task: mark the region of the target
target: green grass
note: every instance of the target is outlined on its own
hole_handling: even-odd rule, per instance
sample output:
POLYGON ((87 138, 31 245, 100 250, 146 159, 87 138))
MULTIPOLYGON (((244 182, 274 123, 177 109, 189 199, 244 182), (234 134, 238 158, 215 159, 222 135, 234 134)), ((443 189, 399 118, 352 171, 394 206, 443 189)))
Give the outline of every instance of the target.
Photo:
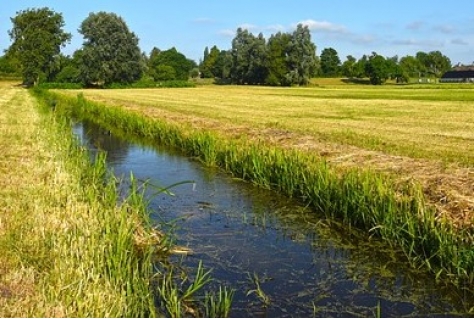
POLYGON ((78 145, 73 137, 69 123, 53 116, 25 90, 0 82, 2 114, 1 119, 0 143, 3 155, 0 164, 1 187, 0 194, 0 316, 5 317, 135 317, 152 316, 156 314, 151 286, 152 267, 151 260, 154 250, 159 248, 160 238, 148 223, 148 215, 137 192, 118 205, 116 181, 106 177, 104 156, 99 156, 92 166, 88 154, 78 145))
MULTIPOLYGON (((449 221, 437 218, 434 206, 426 203, 423 191, 416 182, 401 182, 370 169, 357 168, 341 170, 336 169, 317 154, 286 148, 263 141, 257 141, 243 137, 239 139, 229 139, 227 133, 220 134, 214 130, 204 130, 189 123, 162 120, 125 108, 88 102, 81 93, 77 98, 60 95, 53 95, 58 102, 58 110, 83 116, 109 128, 145 138, 149 141, 168 145, 180 149, 186 154, 200 159, 208 165, 216 165, 224 168, 236 176, 264 187, 277 190, 289 196, 298 198, 329 217, 340 219, 345 223, 367 230, 370 235, 379 237, 392 244, 401 247, 415 267, 424 267, 438 277, 458 283, 473 282, 474 264, 474 252, 472 248, 472 230, 468 228, 461 230, 455 229, 449 221)), ((176 96, 183 93, 177 89, 176 96)))
MULTIPOLYGON (((118 316, 121 312, 129 317, 154 315, 156 311, 167 316, 179 317, 183 314, 197 316, 228 315, 232 301, 233 292, 221 287, 218 295, 204 291, 203 287, 211 280, 210 271, 204 272, 204 268, 200 265, 194 278, 187 277, 186 282, 188 286, 183 290, 183 281, 179 285, 175 282, 187 274, 182 273, 178 279, 174 276, 175 266, 167 267, 165 272, 161 271, 156 272, 162 262, 156 259, 156 255, 165 252, 172 253, 174 250, 167 238, 163 235, 151 229, 146 205, 147 201, 143 196, 145 188, 154 186, 145 183, 140 186, 131 176, 132 186, 129 197, 123 202, 118 200, 117 181, 111 179, 105 186, 101 186, 105 178, 105 163, 104 158, 99 158, 94 167, 98 166, 101 170, 101 175, 90 179, 81 178, 80 184, 89 185, 83 189, 92 189, 86 196, 89 201, 100 209, 101 200, 103 196, 107 196, 106 205, 102 213, 90 212, 96 214, 91 220, 98 220, 101 224, 101 233, 111 235, 104 239, 105 243, 100 240, 91 243, 82 241, 78 243, 79 246, 86 245, 95 251, 104 252, 104 256, 98 259, 104 264, 104 270, 111 279, 117 282, 118 289, 123 286, 123 290, 117 289, 117 293, 130 304, 127 309, 112 309, 111 315, 118 316), (159 301, 155 311, 155 299, 159 301), (140 299, 146 297, 146 303, 140 299), (110 216, 111 210, 116 212, 110 216), (149 312, 137 312, 146 310, 149 312)), ((44 91, 38 89, 33 92, 40 100, 44 102, 45 108, 53 108, 56 116, 60 119, 65 119, 62 99, 51 96, 44 91)), ((88 103, 81 97, 77 99, 79 107, 88 107, 88 103)), ((164 188, 154 188, 159 193, 168 193, 171 186, 164 188)), ((73 235, 71 240, 86 237, 83 232, 73 235)), ((98 305, 104 311, 111 307, 98 305)), ((87 155, 83 160, 88 162, 87 155)))
MULTIPOLYGON (((319 143, 318 147, 330 148, 327 144, 333 144, 355 146, 365 150, 378 151, 391 155, 436 160, 468 166, 474 164, 474 88, 469 85, 439 85, 439 88, 422 88, 418 86, 386 86, 378 87, 359 85, 346 85, 321 88, 278 88, 258 87, 206 86, 189 89, 133 90, 114 91, 102 90, 90 90, 82 91, 87 99, 114 104, 150 117, 165 118, 174 122, 187 122, 197 126, 231 133, 244 131, 250 135, 259 133, 251 130, 256 128, 262 130, 271 128, 310 137, 319 143)), ((69 94, 76 95, 76 91, 69 94)))

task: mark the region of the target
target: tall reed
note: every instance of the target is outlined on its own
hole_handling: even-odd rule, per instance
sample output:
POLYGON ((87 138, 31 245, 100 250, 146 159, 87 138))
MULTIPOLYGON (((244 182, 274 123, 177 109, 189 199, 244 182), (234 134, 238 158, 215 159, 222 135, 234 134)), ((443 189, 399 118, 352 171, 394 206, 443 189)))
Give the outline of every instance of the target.
POLYGON ((435 209, 424 203, 424 199, 420 186, 413 184, 398 185, 388 177, 368 170, 355 170, 337 171, 316 155, 299 151, 285 149, 267 145, 263 142, 254 142, 243 140, 228 140, 215 133, 196 130, 186 125, 171 124, 112 106, 89 102, 80 95, 76 98, 67 97, 59 94, 48 93, 50 97, 59 101, 61 110, 90 119, 113 130, 121 130, 129 134, 181 149, 185 154, 199 158, 208 165, 217 165, 223 167, 236 176, 267 188, 279 191, 289 196, 300 198, 317 210, 333 218, 340 218, 346 223, 368 230, 371 235, 377 236, 401 248, 415 265, 422 265, 439 278, 446 278, 458 283, 466 281, 472 283, 474 279, 474 250, 472 250, 472 230, 456 231, 447 221, 435 220, 435 209))

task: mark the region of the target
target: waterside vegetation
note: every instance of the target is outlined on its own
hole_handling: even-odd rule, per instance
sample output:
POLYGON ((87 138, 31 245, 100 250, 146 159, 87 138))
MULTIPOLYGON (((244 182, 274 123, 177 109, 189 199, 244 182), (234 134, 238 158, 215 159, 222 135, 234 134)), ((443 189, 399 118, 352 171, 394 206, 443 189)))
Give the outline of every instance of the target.
POLYGON ((204 285, 211 280, 210 271, 205 272, 202 264, 195 275, 174 271, 167 261, 168 254, 176 251, 171 238, 160 230, 160 225, 152 225, 144 193, 148 183, 138 182, 131 176, 130 189, 124 197, 119 180, 107 172, 104 153, 100 152, 92 163, 89 154, 73 136, 70 119, 59 116, 59 112, 51 112, 51 101, 34 99, 28 91, 9 82, 0 82, 2 115, 1 116, 0 147, 2 154, 0 165, 0 317, 136 317, 193 315, 197 316, 228 315, 232 301, 233 291, 222 287, 218 293, 203 291, 204 285), (176 283, 175 274, 181 278, 179 287, 176 283), (170 295, 177 298, 166 299, 170 295))
MULTIPOLYGON (((367 114, 358 115, 356 111, 371 112, 370 120, 384 118, 375 116, 377 112, 392 110, 395 120, 398 113, 395 107, 403 105, 403 100, 394 100, 394 105, 383 99, 370 100, 362 99, 362 106, 351 107, 356 100, 320 98, 314 91, 294 89, 290 90, 255 88, 250 89, 232 88, 221 91, 214 87, 200 93, 201 88, 169 91, 134 90, 114 91, 87 91, 76 96, 59 93, 41 93, 45 100, 54 101, 57 110, 90 119, 112 130, 117 130, 181 149, 188 155, 198 158, 206 164, 223 167, 238 177, 300 199, 329 217, 340 219, 345 223, 367 230, 371 236, 377 236, 401 248, 416 267, 424 267, 435 274, 437 278, 461 284, 474 282, 474 253, 472 246, 473 232, 469 222, 456 224, 449 214, 442 214, 437 204, 427 199, 425 187, 414 178, 402 179, 392 172, 354 165, 337 165, 312 149, 291 147, 283 142, 261 137, 277 128, 278 132, 311 134, 304 121, 318 120, 318 116, 294 116, 302 128, 290 120, 296 113, 293 99, 320 112, 318 105, 324 105, 329 113, 353 108, 352 117, 364 119, 367 114), (220 103, 212 104, 200 94, 210 94, 211 98, 217 98, 209 90, 218 91, 220 103), (277 100, 284 94, 284 110, 277 100), (373 101, 380 105, 381 111, 372 105, 367 101, 373 101), (262 133, 257 137, 251 135, 252 130, 262 133), (237 94, 239 98, 235 101, 232 94, 237 94), (101 102, 92 102, 89 97, 101 102), (280 120, 282 113, 288 114, 280 120)), ((334 134, 317 135, 313 133, 312 138, 316 137, 331 142, 338 141, 343 150, 350 143, 334 134)), ((415 153, 422 159, 431 158, 438 154, 435 148, 427 152, 421 149, 415 153)), ((384 150, 385 136, 381 136, 378 143, 372 143, 375 150, 384 150)), ((399 159, 408 148, 403 147, 392 151, 399 159)), ((373 90, 364 94, 388 95, 396 93, 373 90)), ((444 165, 455 162, 448 152, 444 165)), ((371 145, 370 139, 356 138, 366 145, 371 145)), ((431 99, 430 104, 434 110, 441 106, 431 99)), ((328 89, 323 94, 337 94, 328 89)), ((468 156, 464 165, 469 165, 471 160, 468 156)), ((467 92, 467 99, 471 99, 472 92, 467 92)), ((413 94, 403 90, 398 94, 413 94)))
POLYGON ((2 151, 1 171, 0 264, 0 316, 5 317, 93 317, 118 316, 137 317, 155 315, 155 308, 150 283, 152 272, 151 258, 155 249, 160 246, 161 237, 148 225, 148 215, 144 209, 138 192, 132 193, 128 199, 119 202, 115 181, 106 177, 104 156, 99 156, 92 166, 86 152, 79 147, 74 139, 68 122, 51 116, 44 112, 44 103, 38 104, 28 91, 3 82, 0 86, 2 107, 0 143, 2 151))

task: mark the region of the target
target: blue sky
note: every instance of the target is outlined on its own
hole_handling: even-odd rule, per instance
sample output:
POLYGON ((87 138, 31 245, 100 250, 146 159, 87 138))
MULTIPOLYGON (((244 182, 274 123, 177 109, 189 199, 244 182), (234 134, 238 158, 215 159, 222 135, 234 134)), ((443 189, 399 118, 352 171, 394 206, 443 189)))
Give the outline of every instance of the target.
POLYGON ((312 40, 316 44, 318 56, 324 48, 332 47, 337 50, 342 61, 350 54, 358 58, 373 51, 385 56, 397 56, 414 55, 419 51, 429 52, 437 49, 449 57, 453 64, 459 63, 470 64, 474 62, 474 0, 466 0, 449 1, 443 0, 401 0, 395 1, 355 0, 294 0, 290 1, 276 0, 267 1, 249 0, 230 1, 218 0, 177 0, 173 1, 143 0, 121 1, 114 0, 80 1, 53 0, 47 1, 19 0, 9 1, 3 0, 0 12, 0 51, 5 49, 11 44, 7 32, 12 26, 9 18, 15 16, 17 11, 34 7, 48 7, 63 14, 66 24, 66 30, 74 35, 72 41, 63 51, 69 55, 82 46, 83 38, 76 32, 82 21, 92 12, 104 11, 113 12, 123 17, 132 31, 139 37, 141 49, 148 53, 155 46, 163 50, 175 47, 189 58, 198 61, 202 56, 205 47, 216 45, 221 49, 229 49, 237 27, 246 28, 256 35, 261 31, 267 38, 271 34, 281 31, 291 32, 299 22, 309 26, 312 31, 312 40))

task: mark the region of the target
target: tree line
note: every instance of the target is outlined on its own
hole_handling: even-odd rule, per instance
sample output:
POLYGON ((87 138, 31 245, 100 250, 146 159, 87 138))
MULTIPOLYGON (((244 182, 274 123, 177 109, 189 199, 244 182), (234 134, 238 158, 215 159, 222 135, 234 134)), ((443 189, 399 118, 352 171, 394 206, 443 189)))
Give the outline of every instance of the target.
POLYGON ((342 64, 337 52, 334 48, 324 48, 318 58, 316 51, 316 46, 312 41, 309 27, 299 24, 293 32, 279 32, 270 36, 268 40, 261 34, 255 35, 244 29, 238 28, 229 50, 221 50, 216 46, 204 48, 204 54, 199 65, 174 48, 162 51, 156 47, 148 54, 140 51, 138 38, 128 27, 125 21, 114 13, 101 12, 89 14, 81 24, 78 31, 84 37, 83 45, 70 56, 62 55, 61 50, 71 39, 71 34, 64 31, 64 21, 62 15, 46 7, 19 11, 11 20, 13 27, 8 31, 12 44, 0 58, 0 74, 20 74, 25 85, 35 85, 46 82, 77 83, 86 86, 105 86, 115 83, 129 84, 139 82, 155 83, 160 81, 179 80, 186 81, 191 77, 213 78, 222 83, 281 86, 306 85, 312 77, 321 76, 329 77, 368 78, 372 84, 381 84, 390 79, 395 79, 399 82, 406 82, 411 77, 438 77, 451 68, 451 61, 439 51, 419 52, 415 56, 395 57, 383 57, 375 52, 357 59, 350 54, 342 64))
POLYGON ((131 84, 140 81, 187 80, 193 68, 197 70, 197 64, 192 60, 187 58, 175 48, 163 51, 154 47, 149 56, 140 50, 138 37, 129 29, 125 21, 119 16, 114 13, 100 12, 90 14, 81 24, 78 31, 83 36, 84 40, 82 47, 74 52, 72 56, 61 55, 61 50, 71 39, 71 34, 64 31, 64 21, 62 15, 47 8, 21 10, 11 21, 14 27, 8 32, 13 44, 7 49, 4 56, 0 57, 0 73, 17 73, 22 76, 24 84, 31 85, 47 82, 72 83, 79 83, 85 86, 105 86, 115 83, 131 84))
POLYGON ((293 34, 280 32, 271 36, 266 43, 261 33, 256 37, 246 30, 238 29, 230 50, 219 50, 215 45, 209 50, 207 46, 204 51, 204 57, 200 65, 201 76, 207 78, 215 78, 237 84, 261 84, 277 86, 290 86, 295 84, 306 85, 311 77, 346 77, 350 79, 368 78, 371 84, 377 85, 385 83, 389 79, 394 80, 398 83, 406 83, 411 78, 439 78, 444 73, 452 68, 450 59, 439 51, 423 52, 417 52, 415 56, 408 55, 399 59, 398 56, 385 57, 375 52, 357 59, 350 54, 342 64, 337 52, 334 48, 327 48, 323 49, 320 56, 316 57, 316 46, 312 43, 308 28, 299 25, 293 34))

